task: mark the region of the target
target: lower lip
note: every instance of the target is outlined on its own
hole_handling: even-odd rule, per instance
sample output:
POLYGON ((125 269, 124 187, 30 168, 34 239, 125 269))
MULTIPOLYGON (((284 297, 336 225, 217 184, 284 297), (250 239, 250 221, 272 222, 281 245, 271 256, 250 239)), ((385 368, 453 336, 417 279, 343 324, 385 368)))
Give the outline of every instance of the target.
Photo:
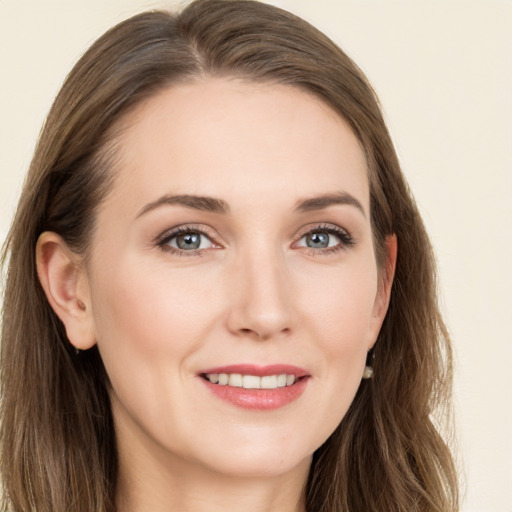
POLYGON ((248 389, 226 385, 213 384, 206 379, 200 377, 209 390, 221 399, 241 408, 257 410, 274 410, 285 406, 297 400, 303 393, 307 385, 308 378, 306 377, 300 379, 290 386, 283 387, 272 389, 248 389))

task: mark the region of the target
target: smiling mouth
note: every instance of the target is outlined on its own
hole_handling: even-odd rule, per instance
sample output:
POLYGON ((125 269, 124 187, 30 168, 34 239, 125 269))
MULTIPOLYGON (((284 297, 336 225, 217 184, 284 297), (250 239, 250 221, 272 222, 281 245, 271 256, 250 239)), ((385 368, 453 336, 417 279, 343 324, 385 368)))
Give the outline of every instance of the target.
POLYGON ((304 392, 311 377, 310 373, 304 369, 293 365, 285 364, 276 364, 263 366, 250 364, 237 364, 205 369, 198 375, 212 393, 219 398, 241 408, 245 409, 265 411, 274 410, 285 406, 297 400, 304 392))
POLYGON ((280 374, 261 376, 240 374, 238 373, 207 373, 200 376, 206 380, 213 384, 221 386, 227 386, 248 389, 263 389, 267 390, 287 387, 291 386, 304 377, 297 377, 292 374, 280 374))

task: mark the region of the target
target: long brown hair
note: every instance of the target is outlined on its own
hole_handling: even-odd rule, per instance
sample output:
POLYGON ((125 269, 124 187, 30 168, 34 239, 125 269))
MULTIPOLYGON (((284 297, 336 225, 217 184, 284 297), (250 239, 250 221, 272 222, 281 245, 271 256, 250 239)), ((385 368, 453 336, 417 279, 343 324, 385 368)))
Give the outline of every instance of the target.
POLYGON ((75 250, 85 255, 94 229, 95 212, 110 189, 119 120, 133 107, 165 87, 201 76, 239 77, 253 81, 286 84, 307 90, 323 100, 350 124, 367 156, 371 200, 371 218, 378 260, 382 264, 386 235, 397 234, 399 253, 389 309, 373 353, 374 379, 362 382, 350 409, 334 433, 315 453, 305 493, 307 512, 396 512, 457 511, 457 483, 451 454, 436 427, 446 416, 451 384, 451 353, 447 333, 437 306, 434 258, 425 229, 399 167, 398 160, 373 91, 361 71, 333 42, 306 22, 278 8, 248 0, 198 0, 178 14, 156 11, 138 15, 111 29, 86 52, 68 76, 51 109, 40 138, 5 247, 6 276, 1 353, 1 469, 3 485, 3 510, 50 512, 114 511, 117 462, 115 433, 108 392, 108 378, 96 348, 75 355, 61 323, 48 304, 35 272, 35 247, 39 235, 45 230, 57 232, 75 250))

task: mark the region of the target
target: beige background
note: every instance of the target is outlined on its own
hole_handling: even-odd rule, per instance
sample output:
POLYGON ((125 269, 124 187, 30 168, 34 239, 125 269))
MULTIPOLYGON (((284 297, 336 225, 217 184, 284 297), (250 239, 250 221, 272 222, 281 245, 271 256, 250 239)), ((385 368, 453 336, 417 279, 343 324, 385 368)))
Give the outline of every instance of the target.
MULTIPOLYGON (((324 0, 285 0, 271 2, 306 17, 338 42, 366 72, 379 94, 405 170, 436 247, 439 260, 443 304, 452 334, 457 356, 456 395, 458 430, 467 488, 463 512, 512 512, 512 401, 510 397, 512 370, 511 298, 512 224, 512 1, 324 0)), ((38 133, 51 102, 68 70, 93 40, 114 23, 144 9, 177 5, 181 2, 130 0, 0 0, 0 240, 4 239, 38 133)))

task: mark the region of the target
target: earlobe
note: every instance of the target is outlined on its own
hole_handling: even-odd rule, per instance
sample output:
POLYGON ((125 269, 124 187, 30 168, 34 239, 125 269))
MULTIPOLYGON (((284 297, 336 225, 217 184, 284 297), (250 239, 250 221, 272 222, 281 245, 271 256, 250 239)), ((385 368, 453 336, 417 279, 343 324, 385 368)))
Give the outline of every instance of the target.
POLYGON ((69 340, 78 349, 85 350, 92 347, 96 342, 95 337, 87 275, 77 255, 71 251, 65 242, 58 234, 51 232, 44 232, 39 237, 36 248, 36 260, 38 277, 51 307, 63 323, 69 340))

